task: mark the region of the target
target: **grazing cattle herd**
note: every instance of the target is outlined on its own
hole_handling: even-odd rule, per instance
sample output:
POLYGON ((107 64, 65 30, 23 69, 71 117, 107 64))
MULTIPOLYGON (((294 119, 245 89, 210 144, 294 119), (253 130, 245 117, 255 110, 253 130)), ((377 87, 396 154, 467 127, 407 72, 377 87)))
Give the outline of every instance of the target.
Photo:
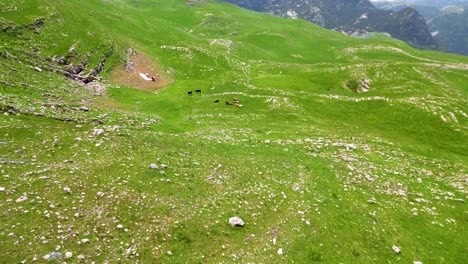
MULTIPOLYGON (((234 96, 232 102, 228 101, 226 101, 226 105, 234 105, 238 107, 243 107, 242 103, 241 105, 239 99, 235 98, 234 96)), ((196 89, 195 92, 196 93, 201 95, 202 91, 201 89, 196 89)), ((191 91, 187 91, 188 96, 192 96, 193 95, 193 91, 189 90, 191 91)), ((213 103, 219 103, 220 100, 218 99, 214 100, 213 99, 213 103)))

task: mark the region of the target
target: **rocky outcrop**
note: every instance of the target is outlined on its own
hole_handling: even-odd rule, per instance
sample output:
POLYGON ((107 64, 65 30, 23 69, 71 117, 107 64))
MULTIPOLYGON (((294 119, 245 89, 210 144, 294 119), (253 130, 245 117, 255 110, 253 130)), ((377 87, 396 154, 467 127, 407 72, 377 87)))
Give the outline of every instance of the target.
POLYGON ((113 55, 114 51, 114 46, 110 46, 109 50, 103 55, 96 66, 92 68, 88 74, 84 74, 84 71, 89 63, 85 60, 79 61, 81 62, 76 65, 71 64, 66 66, 66 71, 64 74, 66 77, 74 80, 83 82, 85 84, 91 83, 97 79, 99 74, 103 71, 106 61, 109 57, 113 55))
POLYGON ((261 12, 265 12, 287 18, 295 19, 299 18, 307 20, 324 27, 347 33, 353 33, 360 29, 369 32, 385 32, 389 34, 393 37, 407 42, 413 46, 427 48, 435 48, 435 43, 423 17, 414 8, 408 8, 398 11, 379 10, 368 0, 224 0, 242 7, 261 12))

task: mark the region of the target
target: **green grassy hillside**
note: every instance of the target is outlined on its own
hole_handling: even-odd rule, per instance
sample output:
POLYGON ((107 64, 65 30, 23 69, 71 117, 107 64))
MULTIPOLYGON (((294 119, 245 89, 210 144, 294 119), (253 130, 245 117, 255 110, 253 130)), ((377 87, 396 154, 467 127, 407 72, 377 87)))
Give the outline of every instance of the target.
POLYGON ((240 9, 231 5, 212 1, 152 0, 67 0, 4 0, 0 4, 0 229, 0 263, 36 262, 181 263, 315 263, 463 263, 467 259, 466 232, 467 135, 468 121, 467 97, 468 57, 413 49, 402 42, 385 38, 354 39, 300 20, 288 20, 240 9), (237 215, 246 222, 243 228, 229 226, 228 219, 237 215), (156 83, 142 81, 138 74, 146 72, 157 77, 156 83), (86 79, 96 73, 95 81, 85 84, 63 76, 86 79), (130 62, 136 63, 133 73, 123 70, 130 62), (80 75, 71 74, 78 66, 84 68, 80 75), (401 248, 401 254, 393 252, 392 245, 401 248), (72 258, 66 259, 65 252, 72 252, 72 258), (130 48, 140 55, 131 55, 130 48))

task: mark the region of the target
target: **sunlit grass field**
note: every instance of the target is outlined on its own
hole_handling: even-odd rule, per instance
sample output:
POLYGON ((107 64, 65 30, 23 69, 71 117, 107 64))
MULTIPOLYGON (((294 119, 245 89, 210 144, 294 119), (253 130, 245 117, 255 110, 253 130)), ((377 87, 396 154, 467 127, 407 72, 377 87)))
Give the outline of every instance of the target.
POLYGON ((464 263, 467 258, 466 238, 467 126, 468 57, 416 50, 397 40, 379 37, 357 39, 324 29, 302 20, 288 20, 240 9, 234 6, 213 1, 151 0, 117 1, 71 1, 5 0, 0 5, 0 180, 0 262, 135 263, 390 263, 464 263), (149 89, 122 83, 116 77, 128 61, 129 47, 159 68, 155 74, 171 81, 163 88, 149 89), (105 65, 96 82, 104 91, 91 85, 83 86, 63 76, 69 65, 87 64, 83 74, 88 74, 105 57, 105 65), (369 92, 356 93, 347 84, 362 80, 371 80, 369 92), (231 227, 227 221, 234 216, 242 217, 245 227, 231 227), (62 57, 67 59, 67 66, 56 62, 62 57), (33 24, 43 17, 43 25, 33 24), (402 251, 396 254, 393 245, 402 251))

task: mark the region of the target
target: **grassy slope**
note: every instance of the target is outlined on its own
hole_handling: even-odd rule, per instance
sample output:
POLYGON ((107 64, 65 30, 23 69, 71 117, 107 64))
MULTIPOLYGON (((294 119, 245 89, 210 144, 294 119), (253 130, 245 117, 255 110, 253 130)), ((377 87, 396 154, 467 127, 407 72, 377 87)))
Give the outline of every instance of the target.
POLYGON ((39 17, 47 18, 38 35, 27 29, 1 34, 2 44, 0 97, 3 108, 14 107, 23 115, 1 116, 0 158, 2 162, 0 184, 6 190, 0 193, 2 262, 16 262, 42 256, 53 251, 83 254, 86 260, 177 263, 192 262, 272 262, 377 263, 386 262, 461 263, 466 257, 466 206, 452 197, 465 199, 466 141, 466 101, 467 57, 415 50, 398 41, 377 39, 355 39, 300 21, 287 20, 243 10, 216 2, 188 4, 184 1, 2 1, 2 23, 29 24, 39 17), (103 74, 109 83, 106 96, 97 96, 50 71, 37 72, 27 65, 44 67, 50 63, 43 58, 66 55, 73 45, 77 51, 73 61, 77 62, 90 53, 89 64, 95 65, 112 44, 116 52, 108 61, 103 74), (155 94, 111 83, 111 71, 121 64, 126 47, 133 47, 161 65, 176 82, 155 94), (373 79, 373 89, 367 94, 355 94, 343 87, 346 81, 360 78, 373 79), (227 218, 238 214, 247 222, 244 229, 233 229, 227 223, 227 218), (148 169, 150 163, 169 164, 165 174, 148 169), (231 48, 209 44, 214 39, 232 39, 231 48), (94 127, 111 129, 115 124, 121 128, 97 136, 93 134, 94 127), (239 108, 224 105, 235 95, 245 107, 239 108), (186 92, 198 88, 204 90, 202 95, 186 96, 186 92), (91 112, 76 111, 72 107, 85 105, 92 108, 91 112), (394 255, 391 245, 399 245, 402 255, 394 255), (29 198, 20 204, 14 201, 25 193, 29 198), (344 148, 340 143, 355 144, 356 150, 344 148), (73 189, 70 196, 62 191, 66 185, 73 189), (162 46, 184 47, 185 51, 173 50, 162 46), (371 197, 376 198, 378 204, 367 204, 371 197), (101 119, 104 124, 93 124, 92 119, 101 119), (76 120, 68 123, 49 118, 76 120), (90 239, 90 243, 79 243, 84 238, 90 239), (221 104, 210 103, 215 99, 221 100, 221 104), (281 247, 284 255, 276 254, 281 247))

